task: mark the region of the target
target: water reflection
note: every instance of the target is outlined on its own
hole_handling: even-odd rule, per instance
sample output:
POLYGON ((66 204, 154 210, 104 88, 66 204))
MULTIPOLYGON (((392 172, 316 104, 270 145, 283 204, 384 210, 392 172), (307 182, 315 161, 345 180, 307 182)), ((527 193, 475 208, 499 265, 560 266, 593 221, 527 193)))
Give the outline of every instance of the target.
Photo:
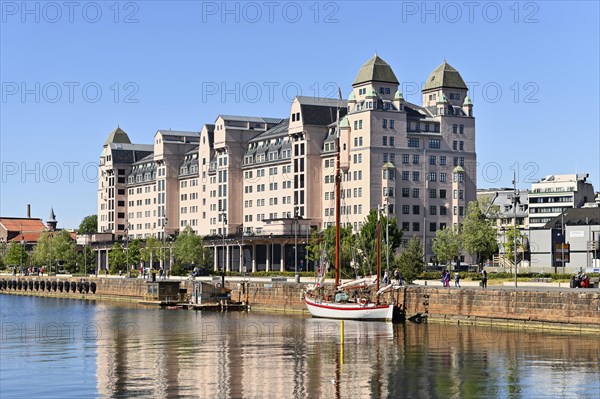
POLYGON ((56 299, 0 296, 2 315, 2 345, 0 349, 0 381, 3 397, 91 397, 114 398, 134 397, 245 398, 249 397, 340 398, 353 397, 400 398, 407 397, 430 398, 504 398, 559 397, 600 398, 599 376, 600 336, 580 336, 484 327, 433 324, 417 325, 393 325, 386 323, 343 322, 258 313, 206 313, 150 309, 141 306, 106 303, 90 303, 56 299), (79 326, 58 339, 56 331, 49 328, 32 339, 35 322, 41 325, 75 323, 79 326), (29 383, 28 375, 49 375, 43 385, 29 383), (23 336, 17 327, 23 324, 29 328, 23 336))

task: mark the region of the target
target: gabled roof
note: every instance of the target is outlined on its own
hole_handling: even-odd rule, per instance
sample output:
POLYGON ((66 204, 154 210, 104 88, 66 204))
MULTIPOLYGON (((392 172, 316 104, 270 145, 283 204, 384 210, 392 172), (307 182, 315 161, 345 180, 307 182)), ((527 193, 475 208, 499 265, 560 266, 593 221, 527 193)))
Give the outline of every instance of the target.
POLYGON ((200 133, 198 132, 185 131, 165 130, 160 129, 157 131, 157 135, 159 133, 164 136, 187 137, 199 137, 200 133))
POLYGON ((296 98, 301 105, 323 106, 328 107, 338 107, 343 108, 347 107, 347 100, 344 99, 332 98, 314 97, 304 96, 296 96, 296 98))
POLYGON ((400 84, 389 64, 379 57, 380 56, 375 55, 364 64, 360 69, 352 85, 353 86, 372 81, 377 82, 400 84))
POLYGON ((26 218, 4 217, 0 217, 0 224, 5 230, 14 232, 27 231, 43 231, 46 227, 40 218, 26 218))
POLYGON ((569 208, 564 211, 563 214, 558 216, 547 222, 544 228, 548 229, 551 228, 559 227, 564 220, 564 225, 581 225, 585 226, 592 225, 600 225, 600 207, 589 207, 587 208, 569 208))
POLYGON ((250 140, 249 139, 249 143, 254 142, 259 142, 266 139, 280 137, 287 136, 288 129, 289 125, 289 119, 284 119, 283 121, 270 129, 262 133, 250 140))
POLYGON ((124 143, 131 144, 131 142, 126 132, 124 131, 119 127, 117 127, 117 128, 112 131, 111 131, 104 144, 105 145, 107 145, 111 143, 124 143))
POLYGON ((435 69, 429 76, 422 91, 443 87, 448 88, 468 89, 468 88, 458 71, 445 61, 435 69))
POLYGON ((219 117, 227 121, 249 122, 274 124, 279 123, 283 120, 282 118, 262 117, 243 116, 227 115, 219 115, 219 117))

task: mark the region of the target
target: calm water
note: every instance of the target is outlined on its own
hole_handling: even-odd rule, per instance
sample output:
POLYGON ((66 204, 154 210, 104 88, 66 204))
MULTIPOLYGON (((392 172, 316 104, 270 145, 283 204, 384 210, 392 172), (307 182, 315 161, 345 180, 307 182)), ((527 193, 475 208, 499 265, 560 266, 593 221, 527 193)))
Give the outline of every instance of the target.
POLYGON ((600 398, 600 336, 584 336, 436 324, 426 325, 341 322, 271 314, 246 313, 204 313, 180 310, 162 310, 134 305, 102 302, 98 303, 61 299, 0 295, 1 320, 0 375, 0 398, 180 398, 448 398, 600 398))

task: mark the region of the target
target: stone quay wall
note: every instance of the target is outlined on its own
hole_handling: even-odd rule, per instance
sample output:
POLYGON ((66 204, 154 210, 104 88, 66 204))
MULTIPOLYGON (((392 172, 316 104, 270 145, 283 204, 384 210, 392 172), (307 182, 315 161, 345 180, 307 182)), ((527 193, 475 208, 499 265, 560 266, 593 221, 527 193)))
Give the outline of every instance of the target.
MULTIPOLYGON (((544 324, 567 325, 597 328, 600 334, 600 291, 596 289, 577 289, 547 290, 534 288, 527 290, 465 288, 461 289, 438 287, 416 286, 408 286, 392 293, 386 293, 386 300, 394 300, 406 309, 407 315, 426 314, 431 318, 452 321, 530 324, 540 323, 544 324)), ((119 278, 33 277, 0 276, 0 281, 40 281, 87 282, 96 284, 96 293, 62 292, 56 291, 2 289, 0 293, 57 297, 95 299, 109 298, 136 301, 145 299, 147 280, 119 278)), ((231 298, 235 301, 247 302, 255 309, 266 309, 307 313, 303 300, 305 285, 285 282, 245 282, 227 281, 226 286, 231 289, 231 298)), ((193 285, 190 280, 182 280, 180 287, 189 294, 193 285)))

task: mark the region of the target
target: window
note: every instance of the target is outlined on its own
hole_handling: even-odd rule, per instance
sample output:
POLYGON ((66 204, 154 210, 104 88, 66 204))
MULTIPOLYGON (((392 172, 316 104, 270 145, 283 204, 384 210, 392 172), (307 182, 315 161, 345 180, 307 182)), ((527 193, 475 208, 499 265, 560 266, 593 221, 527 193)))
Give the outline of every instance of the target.
POLYGON ((457 133, 458 129, 458 125, 457 124, 453 124, 453 133, 457 133))
POLYGON ((439 161, 440 165, 445 166, 446 164, 446 156, 440 156, 439 161))
POLYGON ((458 190, 458 199, 462 200, 463 198, 464 200, 464 190, 460 189, 462 190, 458 190))
POLYGON ((413 188, 413 198, 419 198, 420 194, 420 192, 419 188, 413 188))
POLYGON ((405 187, 403 188, 402 189, 402 197, 406 197, 405 198, 409 197, 410 193, 410 189, 405 187))
POLYGON ((446 176, 447 176, 445 172, 440 172, 439 179, 440 182, 446 182, 446 176))
POLYGON ((452 146, 453 150, 457 150, 457 141, 453 141, 453 145, 452 146))
POLYGON ((395 137, 391 136, 389 138, 389 145, 392 147, 396 146, 395 145, 395 137))
POLYGON ((434 222, 430 222, 430 230, 431 232, 435 232, 437 227, 437 224, 434 222))
POLYGON ((429 159, 429 165, 433 165, 432 166, 436 165, 436 156, 430 156, 429 159))
POLYGON ((357 130, 358 128, 358 121, 354 121, 354 130, 357 130))
POLYGON ((416 215, 420 214, 420 205, 413 205, 412 208, 413 214, 416 215))
POLYGON ((410 207, 408 206, 410 205, 402 205, 402 214, 409 214, 410 207))
POLYGON ((464 149, 464 141, 459 141, 459 150, 463 151, 464 149))
POLYGON ((413 231, 420 231, 420 223, 418 222, 413 222, 413 231))
POLYGON ((387 127, 387 119, 383 119, 382 122, 382 128, 386 129, 387 127))
POLYGON ((390 119, 389 122, 389 127, 390 129, 394 129, 395 125, 395 121, 392 119, 390 119))
POLYGON ((420 172, 416 171, 413 171, 412 176, 412 180, 415 181, 419 181, 420 177, 420 172))
POLYGON ((363 127, 363 125, 362 120, 359 120, 359 129, 362 129, 363 127))
POLYGON ((420 156, 418 155, 413 155, 413 164, 419 164, 420 158, 420 156))
POLYGON ((453 166, 458 166, 458 157, 453 157, 453 166))
POLYGON ((429 198, 436 198, 437 196, 437 190, 435 189, 429 189, 429 198))
POLYGON ((405 231, 409 231, 410 225, 410 223, 408 222, 402 222, 402 230, 405 231))
POLYGON ((459 216, 463 216, 464 212, 464 206, 459 206, 459 216))
POLYGON ((464 157, 460 157, 459 160, 459 164, 460 166, 464 166, 464 157))
POLYGON ((433 181, 432 182, 436 181, 436 172, 430 172, 429 175, 429 181, 433 181))
POLYGON ((409 180, 409 171, 402 171, 402 180, 407 181, 409 180))
POLYGON ((387 146, 387 136, 383 136, 382 138, 382 142, 383 146, 387 146))
POLYGON ((419 139, 413 138, 409 138, 408 141, 408 147, 414 148, 418 148, 419 146, 419 139))
POLYGON ((437 215, 437 207, 435 206, 430 206, 429 209, 429 214, 432 215, 437 215))
POLYGON ((442 216, 448 215, 447 214, 447 208, 444 206, 440 206, 439 210, 439 214, 442 216))
POLYGON ((402 154, 402 163, 405 164, 409 164, 409 154, 402 154))
POLYGON ((440 189, 439 194, 439 198, 442 199, 446 199, 447 191, 444 189, 440 189))
POLYGON ((459 127, 459 130, 460 134, 464 134, 464 125, 461 124, 459 127))

